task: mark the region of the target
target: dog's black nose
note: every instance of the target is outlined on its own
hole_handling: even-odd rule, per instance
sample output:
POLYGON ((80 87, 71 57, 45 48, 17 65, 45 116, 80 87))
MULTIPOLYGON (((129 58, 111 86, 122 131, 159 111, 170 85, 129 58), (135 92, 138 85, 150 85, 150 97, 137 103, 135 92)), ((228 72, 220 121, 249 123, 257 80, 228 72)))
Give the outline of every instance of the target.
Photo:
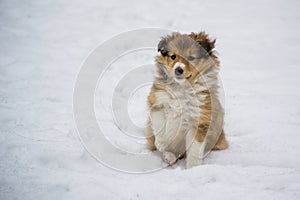
POLYGON ((177 67, 175 70, 175 74, 178 75, 182 75, 184 71, 181 67, 177 67))

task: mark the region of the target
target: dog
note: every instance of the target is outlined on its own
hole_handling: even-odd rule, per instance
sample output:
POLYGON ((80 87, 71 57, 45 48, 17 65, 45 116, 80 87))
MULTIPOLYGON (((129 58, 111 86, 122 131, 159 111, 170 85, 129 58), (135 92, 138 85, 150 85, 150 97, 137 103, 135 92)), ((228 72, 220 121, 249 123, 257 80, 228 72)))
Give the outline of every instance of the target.
POLYGON ((186 168, 190 168, 202 164, 204 157, 208 154, 210 150, 223 150, 229 147, 223 128, 224 114, 224 110, 219 100, 218 93, 218 81, 219 61, 216 55, 215 46, 215 40, 211 40, 205 32, 185 34, 175 32, 162 38, 158 45, 158 52, 160 53, 155 59, 157 72, 147 100, 148 110, 149 113, 145 130, 145 135, 147 139, 147 145, 150 150, 157 150, 162 152, 162 158, 168 165, 172 165, 179 159, 186 158, 186 168))

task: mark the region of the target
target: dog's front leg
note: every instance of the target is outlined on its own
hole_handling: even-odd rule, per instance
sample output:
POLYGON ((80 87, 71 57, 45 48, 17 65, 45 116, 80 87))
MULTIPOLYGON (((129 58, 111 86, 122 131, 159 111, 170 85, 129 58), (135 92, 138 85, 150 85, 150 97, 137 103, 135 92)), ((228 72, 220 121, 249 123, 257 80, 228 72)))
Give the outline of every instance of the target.
POLYGON ((198 130, 192 129, 188 131, 186 137, 186 167, 187 169, 192 167, 197 166, 203 163, 204 153, 205 142, 200 142, 196 140, 195 136, 198 130))
POLYGON ((161 110, 156 110, 151 112, 151 117, 152 127, 155 137, 155 146, 161 153, 162 151, 162 157, 163 161, 170 165, 174 164, 177 160, 177 158, 175 154, 171 152, 167 151, 168 143, 168 141, 166 135, 166 116, 163 109, 159 109, 161 110))
POLYGON ((163 109, 158 109, 160 110, 154 109, 156 110, 152 110, 150 114, 151 118, 151 123, 153 131, 153 133, 155 136, 155 146, 160 152, 164 152, 165 151, 167 147, 167 143, 165 135, 166 119, 165 114, 163 111, 163 109))

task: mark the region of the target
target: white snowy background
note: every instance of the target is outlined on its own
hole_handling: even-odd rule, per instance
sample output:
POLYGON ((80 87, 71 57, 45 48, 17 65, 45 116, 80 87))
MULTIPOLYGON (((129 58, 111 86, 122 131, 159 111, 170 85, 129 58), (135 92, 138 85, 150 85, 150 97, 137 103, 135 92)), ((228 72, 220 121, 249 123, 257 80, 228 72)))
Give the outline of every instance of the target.
MULTIPOLYGON (((193 1, 167 0, 135 1, 95 0, 91 1, 29 0, 0 0, 0 177, 0 199, 173 199, 300 199, 300 70, 299 66, 300 56, 300 2, 283 0, 219 1, 205 0, 193 1), (186 33, 204 30, 217 40, 217 48, 221 62, 221 75, 225 92, 226 110, 225 128, 230 146, 229 150, 211 153, 203 165, 185 171, 179 165, 152 173, 136 175, 117 172, 102 165, 92 158, 84 149, 75 130, 72 109, 72 92, 80 66, 91 50, 114 35, 126 31, 144 27, 161 27, 186 33)), ((146 92, 137 97, 137 105, 143 105, 146 92)), ((141 109, 129 106, 133 114, 141 115, 141 109)), ((126 146, 126 139, 118 142, 126 146)))

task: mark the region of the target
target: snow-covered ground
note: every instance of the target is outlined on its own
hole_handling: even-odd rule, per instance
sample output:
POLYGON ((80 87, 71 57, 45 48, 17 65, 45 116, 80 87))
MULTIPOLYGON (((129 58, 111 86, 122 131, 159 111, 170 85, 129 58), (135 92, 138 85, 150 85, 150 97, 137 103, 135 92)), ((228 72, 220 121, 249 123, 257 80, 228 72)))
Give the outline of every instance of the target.
MULTIPOLYGON (((108 0, 100 1, 18 0, 1 0, 0 5, 0 182, 0 199, 154 199, 300 199, 300 96, 299 91, 300 79, 299 58, 300 46, 300 1, 260 1, 256 0, 248 1, 173 1, 121 1, 108 0), (118 172, 102 165, 92 158, 83 147, 75 130, 72 107, 73 88, 82 63, 89 53, 101 43, 122 32, 145 27, 158 27, 185 32, 205 30, 217 39, 217 48, 221 62, 221 75, 225 92, 226 112, 225 128, 230 145, 229 150, 211 153, 205 161, 204 165, 187 170, 178 165, 151 173, 137 175, 118 172)), ((131 98, 142 107, 146 92, 141 91, 131 98)), ((142 109, 128 105, 131 116, 142 116, 142 109)), ((112 142, 126 147, 126 138, 115 139, 111 130, 112 142)), ((130 142, 129 150, 147 151, 139 142, 135 148, 130 142)), ((101 111, 97 110, 96 115, 101 118, 101 111)), ((137 120, 141 125, 144 120, 137 120)))

